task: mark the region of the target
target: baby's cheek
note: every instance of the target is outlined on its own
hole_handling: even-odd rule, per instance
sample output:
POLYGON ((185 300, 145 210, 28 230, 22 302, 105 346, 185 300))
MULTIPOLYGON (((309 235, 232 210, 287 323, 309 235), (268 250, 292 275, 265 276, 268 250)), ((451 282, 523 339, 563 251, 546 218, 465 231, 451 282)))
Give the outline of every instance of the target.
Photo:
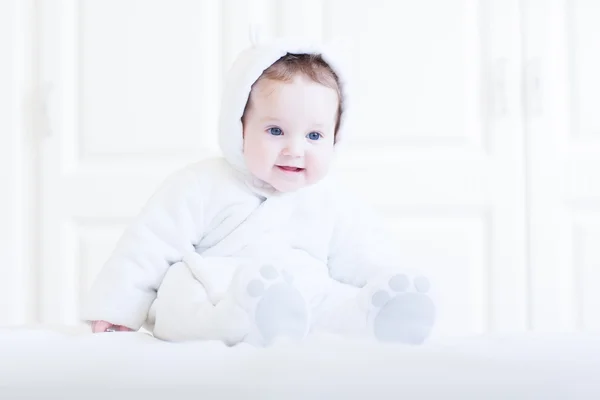
POLYGON ((307 179, 312 183, 321 179, 327 175, 330 166, 330 162, 323 160, 314 160, 311 164, 310 168, 307 169, 307 179))

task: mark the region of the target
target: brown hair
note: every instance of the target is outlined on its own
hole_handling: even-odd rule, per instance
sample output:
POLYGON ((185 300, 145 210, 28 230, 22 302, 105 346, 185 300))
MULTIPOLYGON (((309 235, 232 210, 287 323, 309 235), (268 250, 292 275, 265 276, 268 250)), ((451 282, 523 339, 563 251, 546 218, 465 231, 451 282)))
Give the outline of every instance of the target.
MULTIPOLYGON (((263 79, 268 79, 286 82, 290 82, 296 75, 303 75, 315 82, 335 90, 337 92, 339 101, 334 132, 336 136, 339 128, 343 110, 343 100, 340 81, 338 76, 330 66, 323 59, 321 55, 317 54, 297 54, 287 53, 266 69, 252 85, 252 90, 257 83, 263 79)), ((250 104, 250 97, 249 95, 242 117, 243 121, 250 104)))

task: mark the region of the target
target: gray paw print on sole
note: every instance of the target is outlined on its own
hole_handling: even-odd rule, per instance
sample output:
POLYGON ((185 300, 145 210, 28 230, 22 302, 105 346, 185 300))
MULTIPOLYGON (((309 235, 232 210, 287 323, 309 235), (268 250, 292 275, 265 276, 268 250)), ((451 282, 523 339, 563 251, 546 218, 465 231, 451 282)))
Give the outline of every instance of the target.
POLYGON ((427 293, 430 287, 429 281, 423 277, 416 278, 413 283, 415 291, 409 291, 412 284, 406 275, 400 274, 392 277, 388 282, 389 289, 377 291, 371 298, 372 305, 376 308, 376 315, 373 321, 373 332, 376 338, 383 342, 393 342, 409 344, 422 344, 430 334, 435 320, 435 305, 427 293))
POLYGON ((260 268, 260 278, 249 282, 246 291, 252 297, 258 299, 254 315, 256 325, 266 344, 271 344, 276 338, 285 336, 294 339, 302 339, 306 333, 308 324, 308 313, 304 298, 295 288, 292 284, 292 277, 284 271, 280 274, 274 267, 267 265, 260 268))

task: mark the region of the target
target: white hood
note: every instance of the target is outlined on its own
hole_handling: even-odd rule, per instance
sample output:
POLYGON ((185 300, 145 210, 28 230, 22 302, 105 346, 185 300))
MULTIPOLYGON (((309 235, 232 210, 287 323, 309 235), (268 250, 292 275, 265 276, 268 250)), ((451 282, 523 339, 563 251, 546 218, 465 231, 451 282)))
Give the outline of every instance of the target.
POLYGON ((243 130, 241 118, 250 93, 251 87, 262 73, 266 69, 280 58, 288 53, 313 53, 320 54, 338 76, 344 104, 344 108, 336 141, 336 147, 347 138, 345 123, 348 105, 347 86, 348 86, 347 75, 342 69, 340 57, 336 57, 335 53, 332 49, 325 45, 292 38, 283 38, 264 43, 256 44, 242 52, 235 61, 226 78, 223 92, 219 123, 219 144, 227 161, 238 171, 244 174, 248 173, 243 156, 243 130))

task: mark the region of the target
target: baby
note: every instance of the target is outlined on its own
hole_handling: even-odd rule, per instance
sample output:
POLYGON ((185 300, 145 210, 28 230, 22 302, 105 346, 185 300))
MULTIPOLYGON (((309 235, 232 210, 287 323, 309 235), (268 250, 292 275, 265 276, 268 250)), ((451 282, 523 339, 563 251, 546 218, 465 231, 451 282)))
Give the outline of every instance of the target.
POLYGON ((91 289, 84 319, 92 324, 93 333, 111 330, 137 330, 144 326, 158 338, 171 341, 198 340, 220 340, 231 345, 242 342, 264 347, 280 337, 301 339, 313 332, 326 332, 404 343, 421 344, 430 334, 435 318, 435 307, 428 294, 428 279, 401 271, 393 243, 373 211, 340 189, 328 174, 339 143, 344 140, 344 125, 348 110, 346 77, 339 62, 325 47, 282 39, 264 44, 256 44, 242 53, 233 65, 225 85, 219 125, 219 142, 225 158, 204 160, 177 171, 164 182, 124 234, 91 289))

